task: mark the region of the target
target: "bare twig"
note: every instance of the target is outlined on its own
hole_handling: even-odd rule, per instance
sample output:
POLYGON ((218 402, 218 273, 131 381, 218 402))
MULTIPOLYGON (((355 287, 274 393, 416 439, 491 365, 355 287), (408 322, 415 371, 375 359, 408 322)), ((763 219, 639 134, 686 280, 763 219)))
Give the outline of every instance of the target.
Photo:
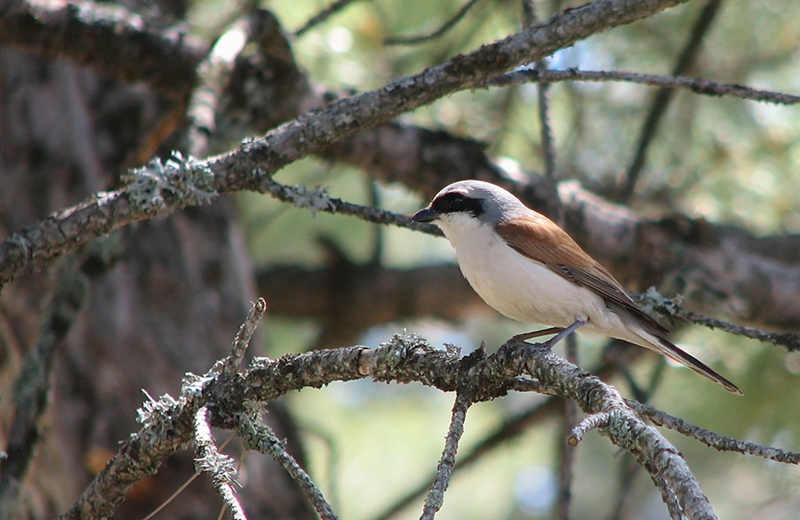
POLYGON ((295 36, 299 37, 311 29, 324 22, 331 16, 336 13, 343 10, 355 0, 337 0, 328 7, 311 18, 299 29, 295 32, 295 36))
POLYGON ((467 412, 472 402, 465 394, 458 392, 452 411, 451 421, 445 441, 445 446, 437 470, 437 475, 426 497, 422 514, 420 520, 432 520, 443 504, 444 496, 449 484, 455 465, 455 459, 460 439, 464 431, 464 424, 467 412))
POLYGON ((258 422, 249 417, 242 416, 239 431, 246 446, 250 449, 271 455, 276 461, 280 463, 302 490, 319 515, 322 520, 336 520, 337 516, 319 489, 313 482, 309 476, 286 450, 284 445, 267 425, 258 422))
POLYGON ((242 359, 259 322, 263 317, 267 310, 267 301, 263 298, 259 298, 251 309, 246 319, 241 326, 234 339, 230 355, 226 360, 223 369, 223 374, 232 375, 237 372, 242 359))
POLYGON ((666 427, 703 443, 719 451, 732 451, 761 457, 778 462, 796 465, 800 464, 800 453, 785 450, 773 447, 760 445, 723 436, 689 423, 645 404, 630 400, 626 400, 629 406, 642 416, 647 418, 657 425, 666 427))
POLYGON ((389 37, 384 40, 384 45, 412 45, 429 41, 438 38, 455 26, 479 0, 469 0, 452 18, 447 21, 438 29, 426 35, 408 36, 397 36, 389 37))
MULTIPOLYGON (((633 160, 624 177, 620 181, 618 200, 623 201, 629 200, 633 193, 637 182, 646 160, 648 149, 654 138, 661 120, 666 111, 674 92, 672 89, 661 88, 653 100, 646 120, 641 131, 640 138, 633 160)), ((691 68, 699 54, 700 45, 715 18, 722 0, 709 0, 706 6, 701 13, 691 32, 690 38, 685 47, 673 71, 672 76, 679 76, 691 68)))
MULTIPOLYGON (((564 226, 564 212, 558 189, 558 175, 554 137, 551 121, 550 82, 543 81, 538 83, 537 94, 539 123, 540 127, 540 144, 545 166, 545 184, 547 200, 547 205, 544 209, 546 214, 559 225, 564 226)), ((535 9, 535 3, 531 0, 522 0, 523 24, 525 28, 533 27, 538 21, 535 9)), ((549 68, 547 58, 542 58, 536 62, 534 69, 538 72, 546 72, 549 68)))
POLYGON ((550 83, 568 81, 600 82, 605 81, 619 81, 673 89, 682 88, 701 95, 737 97, 741 99, 787 105, 800 103, 800 96, 777 92, 757 89, 735 84, 717 82, 681 76, 667 76, 637 73, 625 71, 590 71, 571 68, 564 70, 554 70, 540 71, 532 69, 523 69, 498 76, 479 85, 483 88, 513 85, 522 83, 546 81, 550 83))
POLYGON ((639 472, 640 468, 633 457, 626 453, 619 458, 620 462, 618 465, 618 474, 617 495, 616 502, 611 512, 608 516, 608 520, 617 520, 621 518, 625 518, 624 513, 629 500, 633 497, 631 490, 635 479, 639 472))

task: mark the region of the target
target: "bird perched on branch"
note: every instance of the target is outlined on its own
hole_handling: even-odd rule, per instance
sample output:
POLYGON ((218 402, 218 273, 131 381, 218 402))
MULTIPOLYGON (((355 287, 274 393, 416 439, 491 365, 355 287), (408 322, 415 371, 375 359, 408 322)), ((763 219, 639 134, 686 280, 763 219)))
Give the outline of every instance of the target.
POLYGON ((501 187, 483 181, 467 180, 450 184, 439 192, 427 207, 416 213, 411 220, 418 222, 432 222, 439 227, 455 249, 458 263, 463 274, 472 287, 485 302, 503 315, 520 321, 548 325, 552 328, 525 335, 527 339, 547 334, 577 330, 618 338, 664 355, 706 377, 732 393, 743 394, 736 386, 703 363, 666 339, 669 332, 649 315, 639 308, 621 285, 610 273, 578 246, 568 234, 547 217, 527 207, 516 197, 501 187))

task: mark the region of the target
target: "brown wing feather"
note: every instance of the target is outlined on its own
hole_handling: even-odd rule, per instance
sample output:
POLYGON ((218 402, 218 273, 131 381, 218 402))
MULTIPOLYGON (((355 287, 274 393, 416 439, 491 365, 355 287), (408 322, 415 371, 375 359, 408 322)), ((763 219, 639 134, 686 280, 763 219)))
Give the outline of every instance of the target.
POLYGON ((542 215, 536 214, 510 220, 496 225, 496 231, 511 247, 521 254, 545 266, 567 279, 594 292, 603 298, 607 303, 621 307, 652 331, 664 335, 669 334, 668 330, 639 308, 616 279, 603 267, 584 251, 580 247, 572 238, 555 223, 542 215))

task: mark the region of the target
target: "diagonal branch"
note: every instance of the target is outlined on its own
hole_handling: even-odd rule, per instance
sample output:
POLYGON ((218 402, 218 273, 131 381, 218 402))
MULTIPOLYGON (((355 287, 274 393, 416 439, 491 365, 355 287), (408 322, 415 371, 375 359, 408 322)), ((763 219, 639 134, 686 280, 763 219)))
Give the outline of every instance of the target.
POLYGON ((663 426, 683 434, 719 451, 729 451, 758 456, 778 462, 796 465, 800 464, 800 453, 785 450, 769 446, 765 446, 720 435, 692 424, 645 404, 630 400, 626 400, 629 406, 642 416, 647 418, 658 426, 663 426))
POLYGON ((275 435, 271 428, 248 417, 242 416, 239 432, 248 448, 264 453, 272 455, 275 460, 280 463, 300 487, 319 515, 322 520, 336 520, 337 516, 319 489, 313 482, 310 477, 290 454, 286 450, 285 446, 275 435))

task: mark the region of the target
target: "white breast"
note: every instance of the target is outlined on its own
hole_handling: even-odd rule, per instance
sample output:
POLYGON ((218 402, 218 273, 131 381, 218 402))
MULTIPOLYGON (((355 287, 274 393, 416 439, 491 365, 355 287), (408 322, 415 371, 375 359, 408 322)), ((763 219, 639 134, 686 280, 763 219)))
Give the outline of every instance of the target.
POLYGON ((506 316, 520 321, 567 328, 578 319, 589 321, 581 330, 619 337, 620 332, 626 328, 615 314, 609 311, 602 298, 585 288, 573 283, 544 266, 516 252, 489 226, 466 214, 449 214, 440 220, 439 225, 455 249, 459 265, 463 274, 473 288, 487 304, 506 316))

